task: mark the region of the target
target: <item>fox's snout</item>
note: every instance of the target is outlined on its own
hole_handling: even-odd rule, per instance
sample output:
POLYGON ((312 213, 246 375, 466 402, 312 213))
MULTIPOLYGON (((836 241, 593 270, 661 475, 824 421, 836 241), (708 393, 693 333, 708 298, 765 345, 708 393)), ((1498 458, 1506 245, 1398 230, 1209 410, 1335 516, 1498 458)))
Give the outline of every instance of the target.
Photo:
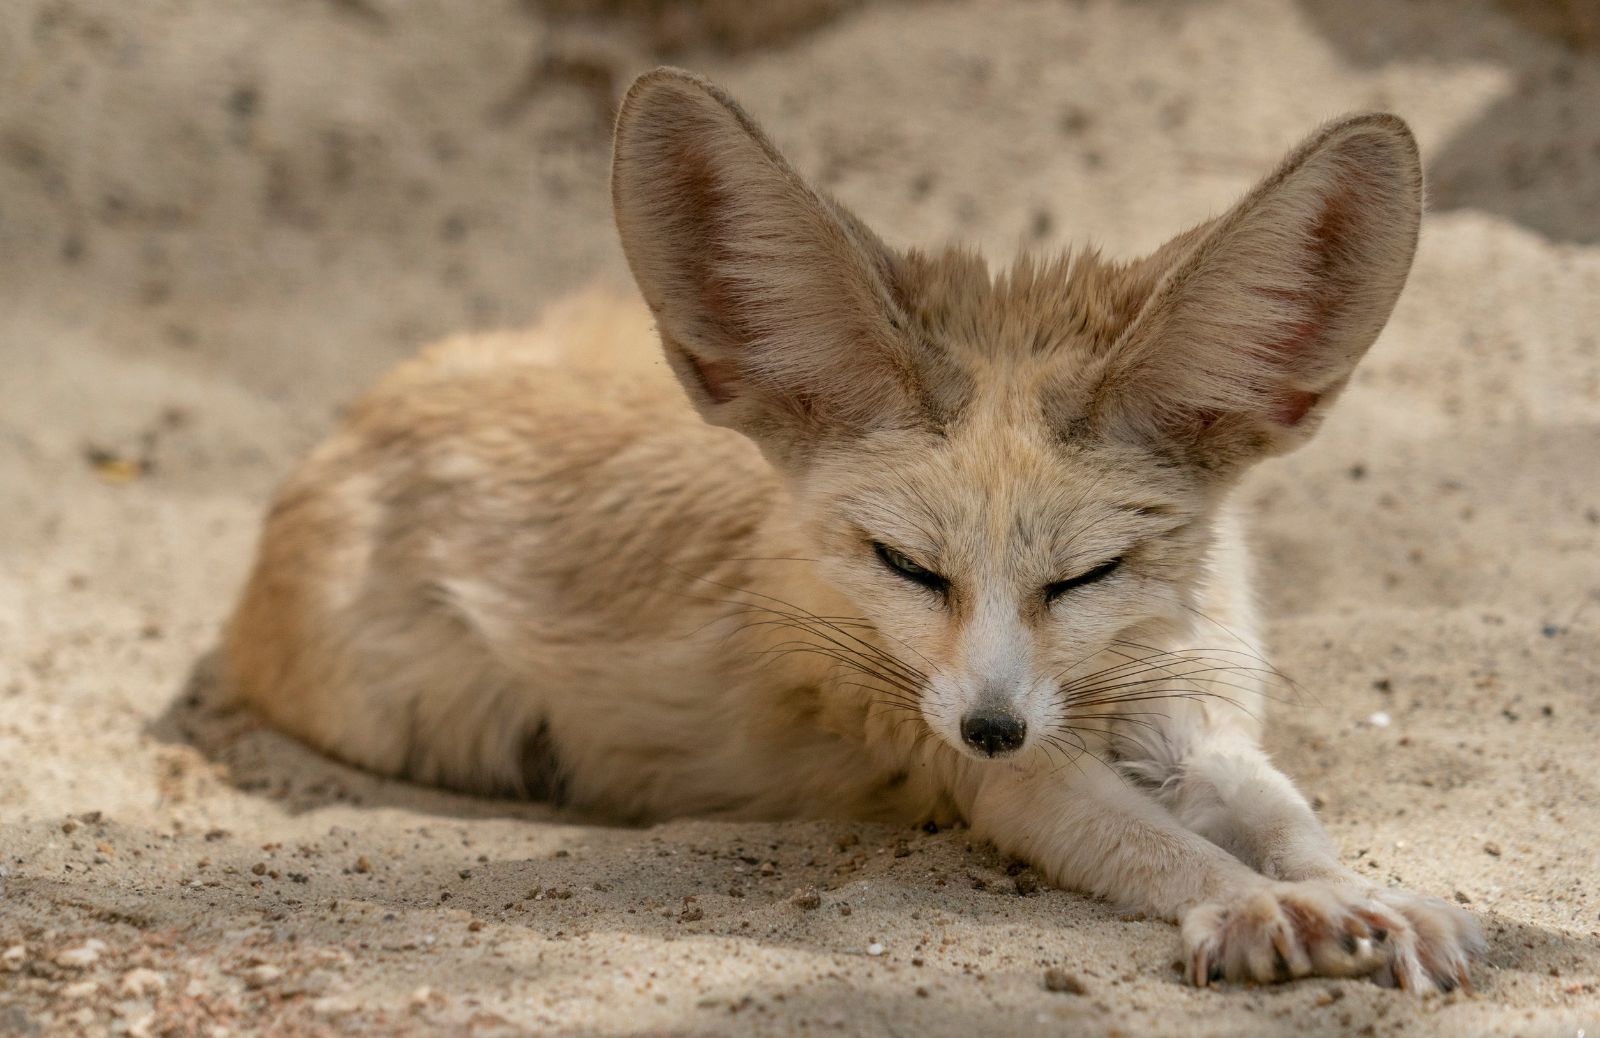
POLYGON ((985 757, 994 758, 1012 755, 1023 746, 1027 737, 1027 723, 1008 711, 981 709, 970 712, 960 721, 960 733, 964 742, 969 748, 985 757))
POLYGON ((924 693, 923 717, 945 742, 968 757, 984 760, 996 760, 1021 755, 1049 725, 1048 697, 1041 683, 1024 676, 1002 683, 991 678, 972 680, 933 680, 924 693))

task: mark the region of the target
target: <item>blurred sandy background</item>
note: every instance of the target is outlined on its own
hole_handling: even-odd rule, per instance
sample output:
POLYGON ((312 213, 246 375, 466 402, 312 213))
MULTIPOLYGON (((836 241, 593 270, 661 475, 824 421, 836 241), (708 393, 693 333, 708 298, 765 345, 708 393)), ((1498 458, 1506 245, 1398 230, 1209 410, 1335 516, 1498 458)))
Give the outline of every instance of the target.
POLYGON ((1372 0, 897 3, 491 0, 11 0, 0 7, 0 1034, 1029 1034, 1567 1035, 1600 1033, 1600 554, 1600 7, 1589 0, 1510 4, 1372 0), (252 725, 190 707, 185 690, 242 577, 269 488, 378 371, 445 332, 524 323, 565 290, 621 269, 605 198, 609 107, 633 74, 664 60, 705 71, 734 89, 802 169, 898 243, 965 237, 993 254, 1092 238, 1118 254, 1144 249, 1225 205, 1319 119, 1351 108, 1393 108, 1414 122, 1431 173, 1432 207, 1414 277, 1390 326, 1318 442, 1252 479, 1276 658, 1309 692, 1275 714, 1272 749, 1318 804, 1346 858, 1383 880, 1458 899, 1480 914, 1493 945, 1474 994, 1415 999, 1358 982, 1199 992, 1180 986, 1174 928, 1033 883, 959 831, 933 834, 824 824, 596 828, 525 805, 472 800, 371 780, 252 725), (1046 969, 1069 973, 1082 993, 1046 990, 1046 969), (791 900, 815 886, 820 908, 791 900))

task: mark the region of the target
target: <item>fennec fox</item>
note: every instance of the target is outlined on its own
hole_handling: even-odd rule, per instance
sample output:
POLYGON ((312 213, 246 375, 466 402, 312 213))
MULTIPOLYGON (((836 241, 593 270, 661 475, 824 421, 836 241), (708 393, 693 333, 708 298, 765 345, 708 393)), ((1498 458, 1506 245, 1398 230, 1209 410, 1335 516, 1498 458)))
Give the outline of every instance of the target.
POLYGON ((645 304, 587 298, 528 336, 472 336, 434 348, 386 378, 282 489, 268 517, 256 569, 224 639, 225 679, 237 696, 280 727, 355 765, 423 782, 538 797, 616 819, 836 817, 969 824, 975 833, 1038 867, 1052 881, 1180 922, 1192 982, 1362 975, 1413 989, 1462 985, 1479 938, 1471 918, 1444 902, 1380 888, 1343 866, 1304 799, 1258 746, 1272 676, 1260 660, 1244 544, 1228 495, 1250 464, 1305 442, 1387 319, 1411 266, 1422 185, 1414 139, 1398 117, 1362 114, 1322 126, 1234 208, 1128 264, 1081 252, 992 274, 970 251, 899 252, 801 179, 736 103, 702 78, 661 68, 631 86, 617 120, 612 188, 620 238, 645 304), (629 345, 648 340, 650 315, 678 386, 629 345))

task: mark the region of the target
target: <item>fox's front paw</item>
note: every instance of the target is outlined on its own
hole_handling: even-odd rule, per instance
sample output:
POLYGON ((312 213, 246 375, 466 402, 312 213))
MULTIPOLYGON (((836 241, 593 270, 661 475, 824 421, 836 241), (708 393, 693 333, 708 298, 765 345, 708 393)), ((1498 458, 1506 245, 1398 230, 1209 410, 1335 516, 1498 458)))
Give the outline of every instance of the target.
POLYGON ((1314 975, 1338 977, 1371 976, 1380 983, 1420 991, 1434 986, 1446 991, 1468 985, 1467 967, 1470 957, 1482 949, 1482 941, 1472 917, 1443 901, 1390 891, 1367 891, 1359 888, 1313 882, 1271 884, 1226 903, 1203 904, 1189 911, 1182 924, 1188 980, 1200 987, 1221 980, 1267 983, 1314 975))
POLYGON ((1202 904, 1189 911, 1181 923, 1188 980, 1199 987, 1221 980, 1269 983, 1313 975, 1342 977, 1372 974, 1387 964, 1395 932, 1408 927, 1404 919, 1358 890, 1311 882, 1269 884, 1229 902, 1202 904))
POLYGON ((1477 923, 1469 913, 1440 899, 1391 890, 1376 890, 1371 896, 1406 921, 1406 927, 1392 931, 1389 938, 1390 950, 1385 966, 1373 975, 1380 984, 1416 991, 1425 991, 1432 987, 1448 992, 1459 987, 1470 990, 1469 960, 1484 951, 1484 941, 1477 923))

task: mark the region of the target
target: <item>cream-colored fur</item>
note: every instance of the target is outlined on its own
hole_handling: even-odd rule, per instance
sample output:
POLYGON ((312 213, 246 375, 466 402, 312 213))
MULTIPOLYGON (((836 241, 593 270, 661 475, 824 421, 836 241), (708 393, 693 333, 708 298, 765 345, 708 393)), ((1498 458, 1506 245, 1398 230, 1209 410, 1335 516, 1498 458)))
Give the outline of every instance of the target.
POLYGON ((619 115, 613 185, 618 229, 645 303, 597 293, 569 302, 530 334, 469 336, 436 346, 387 377, 283 487, 268 518, 257 565, 224 640, 227 687, 274 723, 350 763, 423 782, 536 796, 611 818, 831 816, 967 824, 1061 883, 1180 921, 1193 981, 1367 974, 1412 988, 1463 984, 1478 932, 1466 915, 1442 902, 1377 887, 1343 867, 1304 800, 1259 748, 1262 708, 1281 683, 1261 659, 1243 536, 1228 494, 1247 464, 1303 442, 1386 320, 1410 267, 1422 195, 1410 132, 1392 115, 1357 116, 1323 126, 1234 208, 1139 261, 1115 265, 1090 252, 1018 263, 996 276, 969 252, 897 253, 793 172, 746 115, 716 88, 683 72, 658 69, 633 85, 619 115), (652 316, 673 375, 652 346, 652 316))

